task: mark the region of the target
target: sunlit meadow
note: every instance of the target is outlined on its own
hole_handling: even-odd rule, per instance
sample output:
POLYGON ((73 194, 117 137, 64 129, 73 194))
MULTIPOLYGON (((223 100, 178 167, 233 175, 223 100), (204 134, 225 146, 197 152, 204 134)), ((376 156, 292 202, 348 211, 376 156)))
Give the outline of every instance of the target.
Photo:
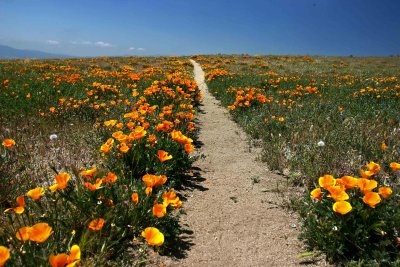
POLYGON ((129 265, 146 263, 144 256, 149 247, 159 252, 174 247, 181 228, 178 223, 179 209, 183 203, 173 188, 185 182, 189 168, 196 158, 195 145, 196 127, 195 123, 196 107, 202 98, 191 75, 191 65, 186 59, 171 57, 159 58, 108 58, 61 60, 20 60, 0 62, 0 123, 0 137, 2 144, 0 151, 0 206, 2 210, 0 218, 0 265, 27 266, 75 266, 81 263, 85 265, 129 265))
POLYGON ((399 196, 400 126, 400 57, 364 57, 256 56, 237 56, 195 56, 205 70, 209 89, 230 111, 232 118, 240 124, 253 139, 252 144, 262 148, 261 158, 269 168, 285 175, 292 184, 304 186, 305 190, 304 196, 294 198, 293 207, 299 211, 303 222, 302 238, 309 246, 309 256, 323 251, 330 262, 351 265, 391 266, 400 264, 400 219, 399 196))

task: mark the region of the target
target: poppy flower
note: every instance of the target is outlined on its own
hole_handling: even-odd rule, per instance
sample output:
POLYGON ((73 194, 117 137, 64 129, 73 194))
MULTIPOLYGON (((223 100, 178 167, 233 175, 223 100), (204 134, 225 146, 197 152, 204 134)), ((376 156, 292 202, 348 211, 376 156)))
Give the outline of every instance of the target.
POLYGON ((189 154, 190 153, 194 151, 195 150, 195 146, 191 144, 185 144, 184 147, 185 152, 189 154))
POLYGON ((24 197, 23 195, 16 197, 16 202, 17 202, 19 206, 14 208, 9 208, 4 211, 4 212, 8 212, 8 211, 12 210, 16 213, 18 214, 22 214, 23 213, 25 209, 24 210, 25 202, 24 197))
POLYGON ((133 203, 136 204, 139 202, 139 197, 137 192, 134 192, 131 197, 133 203))
POLYGON ((2 145, 7 148, 9 148, 13 147, 16 143, 13 139, 6 139, 2 141, 2 145))
POLYGON ((346 214, 352 210, 352 207, 350 203, 346 201, 338 201, 333 204, 333 209, 334 211, 343 215, 346 214))
POLYGON ((89 182, 85 182, 85 184, 84 184, 90 191, 94 191, 98 189, 100 188, 98 187, 100 187, 102 183, 102 179, 99 178, 95 180, 97 181, 93 184, 89 182))
POLYGON ((117 180, 118 179, 117 175, 116 175, 113 173, 109 172, 106 177, 105 177, 102 179, 104 183, 108 185, 110 184, 114 184, 117 180))
POLYGON ((172 155, 169 155, 168 152, 167 152, 163 150, 158 150, 158 151, 157 155, 159 160, 162 162, 169 160, 173 158, 172 155))
POLYGON ((343 176, 341 179, 343 182, 347 190, 348 189, 353 188, 358 186, 358 178, 355 178, 351 176, 343 176))
POLYGON ((98 231, 102 229, 104 225, 105 221, 103 218, 96 218, 98 219, 93 219, 89 224, 89 229, 93 230, 94 231, 98 231))
POLYGON ((358 185, 362 193, 365 194, 368 192, 369 192, 376 188, 378 184, 377 181, 368 179, 366 178, 362 178, 358 180, 358 185))
POLYGON ((154 204, 152 210, 154 215, 159 218, 163 217, 167 213, 166 208, 167 207, 162 204, 154 204))
POLYGON ((322 193, 321 188, 315 188, 315 189, 311 191, 310 196, 315 199, 321 200, 322 193))
POLYGON ((153 227, 148 227, 141 233, 144 238, 145 238, 149 245, 154 246, 161 246, 164 242, 164 236, 157 228, 153 227))
POLYGON ((376 205, 381 202, 381 199, 378 193, 374 192, 367 192, 363 198, 363 202, 367 204, 372 208, 375 208, 376 205))
POLYGON ((29 226, 25 226, 25 227, 20 228, 16 234, 16 238, 19 240, 20 240, 24 241, 29 240, 29 234, 30 228, 29 226))
POLYGON ((45 242, 48 238, 53 232, 51 227, 46 223, 37 223, 31 227, 27 226, 20 228, 16 234, 17 239, 24 241, 29 240, 39 243, 45 242))
POLYGON ((381 196, 385 199, 389 197, 393 192, 391 188, 389 187, 380 187, 378 191, 381 196))
POLYGON ((325 188, 323 189, 327 189, 330 186, 334 186, 336 182, 335 178, 331 175, 324 175, 324 176, 319 178, 319 183, 320 187, 325 188))
POLYGON ((92 178, 94 174, 95 174, 97 169, 96 168, 95 166, 94 168, 86 170, 81 171, 80 174, 84 176, 89 179, 90 178, 92 178))
POLYGON ((329 197, 330 197, 336 201, 343 201, 349 199, 349 195, 345 192, 345 190, 339 186, 330 186, 328 189, 329 193, 330 193, 329 197))
POLYGON ((9 260, 10 256, 10 249, 6 247, 2 246, 0 246, 0 266, 4 266, 7 261, 9 260))
POLYGON ((70 179, 70 175, 68 173, 64 172, 65 173, 61 173, 55 176, 56 184, 55 184, 49 188, 53 192, 59 189, 62 190, 66 188, 70 179))
POLYGON ((395 162, 391 162, 390 165, 390 169, 391 167, 392 171, 399 171, 400 169, 400 164, 395 162))
POLYGON ((29 234, 29 240, 39 243, 45 242, 53 232, 51 227, 46 223, 38 223, 30 227, 28 232, 29 234))
POLYGON ((69 267, 73 267, 77 265, 80 261, 81 257, 81 253, 80 248, 78 245, 73 245, 70 250, 70 255, 63 253, 55 255, 50 255, 49 260, 50 263, 52 267, 65 267, 63 266, 69 267))
POLYGON ((27 192, 26 195, 30 197, 34 200, 39 200, 45 193, 45 189, 42 187, 39 187, 32 189, 27 192))

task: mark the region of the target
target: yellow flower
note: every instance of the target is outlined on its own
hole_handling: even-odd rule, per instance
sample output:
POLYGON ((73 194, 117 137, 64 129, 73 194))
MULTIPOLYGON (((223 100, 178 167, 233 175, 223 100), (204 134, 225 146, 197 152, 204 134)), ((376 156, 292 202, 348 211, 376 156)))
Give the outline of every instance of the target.
POLYGON ((52 267, 65 267, 63 266, 69 267, 73 267, 80 263, 81 255, 80 247, 77 245, 73 245, 70 250, 70 255, 63 253, 55 255, 50 255, 49 260, 49 261, 52 267))
POLYGON ((2 141, 2 145, 7 148, 9 148, 13 147, 16 143, 13 139, 6 139, 2 141))
POLYGON ((148 227, 142 232, 142 236, 145 238, 149 245, 154 246, 161 246, 164 242, 164 236, 157 228, 153 227, 148 227))
POLYGON ((7 261, 9 260, 10 256, 10 249, 6 247, 2 246, 0 246, 0 266, 4 266, 7 261))
POLYGON ((157 156, 158 154, 158 159, 162 162, 169 160, 173 158, 172 155, 169 155, 168 152, 167 152, 163 150, 158 150, 157 156))
POLYGON ((98 231, 102 229, 104 225, 105 221, 103 218, 96 218, 98 219, 93 219, 89 224, 89 228, 94 231, 98 231))
POLYGON ((321 193, 321 188, 315 188, 315 189, 311 191, 310 196, 315 199, 321 200, 322 192, 321 193))
POLYGON ((45 191, 46 190, 42 187, 38 187, 33 189, 32 189, 27 192, 26 195, 30 197, 34 200, 38 200, 44 195, 45 191))
POLYGON ((372 208, 375 208, 376 205, 381 202, 381 199, 378 193, 372 192, 367 192, 363 198, 363 202, 367 204, 372 208))
POLYGON ((319 178, 319 183, 320 187, 325 188, 323 189, 327 189, 330 186, 334 186, 336 182, 335 178, 331 175, 324 175, 324 176, 319 178))
POLYGON ((346 214, 352 210, 352 207, 350 203, 346 201, 338 201, 333 204, 333 209, 334 211, 343 215, 346 214))
POLYGON ((385 199, 389 197, 392 193, 392 189, 389 187, 380 187, 378 191, 381 196, 385 199))

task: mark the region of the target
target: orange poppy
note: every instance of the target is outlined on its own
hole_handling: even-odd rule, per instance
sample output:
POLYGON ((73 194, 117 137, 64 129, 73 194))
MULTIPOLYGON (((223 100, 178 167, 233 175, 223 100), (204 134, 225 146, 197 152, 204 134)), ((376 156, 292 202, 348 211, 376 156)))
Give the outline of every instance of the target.
POLYGON ((168 152, 167 152, 163 150, 158 150, 158 151, 157 155, 159 160, 162 162, 169 160, 173 158, 172 155, 169 155, 168 152))
POLYGON ((2 246, 0 246, 0 266, 4 266, 7 261, 9 260, 10 256, 10 249, 6 247, 2 246))
POLYGON ((381 202, 381 199, 378 193, 374 192, 367 192, 363 198, 363 202, 367 204, 372 208, 375 208, 376 205, 381 202))
POLYGON ((94 191, 98 189, 100 188, 98 187, 100 187, 102 183, 102 179, 99 178, 95 180, 97 181, 93 184, 89 182, 85 182, 85 184, 84 184, 90 191, 94 191))
POLYGON ((94 231, 98 231, 102 229, 104 225, 105 221, 103 218, 95 218, 97 219, 93 219, 89 224, 89 228, 94 231))
POLYGON ((65 173, 61 173, 55 176, 55 178, 57 185, 57 189, 58 189, 62 190, 66 188, 70 179, 70 175, 68 173, 64 172, 65 173))
POLYGON ((84 170, 79 173, 87 178, 92 178, 94 174, 95 174, 97 169, 96 168, 96 167, 91 168, 93 169, 84 170))
POLYGON ((16 197, 16 202, 17 202, 19 206, 14 208, 9 208, 4 211, 4 212, 8 212, 8 211, 12 210, 16 213, 18 214, 22 214, 23 213, 25 209, 24 210, 25 202, 24 197, 23 195, 16 197))
POLYGON ((357 186, 358 186, 358 178, 355 178, 351 176, 343 176, 341 179, 343 182, 347 190, 348 189, 353 188, 357 186))
POLYGON ((163 217, 167 213, 166 208, 167 207, 162 204, 154 204, 152 210, 154 215, 159 218, 163 217))
POLYGON ((381 196, 385 199, 389 197, 393 192, 391 188, 389 187, 380 187, 378 191, 381 196))
POLYGON ((391 162, 390 165, 390 166, 393 172, 394 171, 399 171, 400 169, 400 164, 395 162, 391 162))
POLYGON ((149 245, 154 246, 161 246, 164 242, 164 236, 157 228, 153 227, 148 227, 143 231, 142 232, 142 236, 145 238, 149 245))
POLYGON ((321 200, 322 196, 322 193, 321 188, 315 188, 315 189, 311 191, 310 196, 315 199, 321 200))
POLYGON ((113 173, 109 172, 106 177, 105 177, 102 179, 104 183, 108 185, 110 184, 114 184, 117 180, 118 179, 117 175, 116 175, 113 173))
POLYGON ((29 228, 29 240, 39 243, 45 242, 53 232, 51 227, 46 223, 38 223, 29 228))
POLYGON ((133 203, 136 204, 139 202, 139 197, 138 193, 134 192, 131 197, 133 203))
POLYGON ((55 255, 50 255, 49 260, 50 263, 52 267, 65 267, 63 266, 70 267, 78 266, 76 265, 79 264, 81 258, 81 254, 80 247, 77 245, 73 245, 70 250, 70 255, 63 253, 55 255))
POLYGON ((350 203, 346 201, 338 201, 333 204, 333 209, 334 211, 343 215, 346 214, 352 210, 352 207, 350 203))
POLYGON ((2 145, 7 148, 9 148, 13 147, 16 143, 13 139, 6 139, 2 141, 2 145))
POLYGON ((39 187, 32 189, 27 192, 26 195, 30 197, 34 200, 39 200, 45 193, 45 189, 42 187, 39 187))
POLYGON ((325 188, 323 189, 327 189, 330 186, 334 186, 336 182, 335 178, 331 175, 324 175, 324 176, 319 178, 319 183, 320 187, 325 188))
POLYGON ((336 201, 343 201, 349 199, 349 195, 339 186, 330 186, 328 189, 329 193, 330 193, 329 197, 330 197, 336 201))
POLYGON ((372 191, 373 189, 377 187, 378 184, 377 181, 368 179, 366 178, 362 178, 358 180, 358 185, 362 193, 365 194, 368 192, 372 191))

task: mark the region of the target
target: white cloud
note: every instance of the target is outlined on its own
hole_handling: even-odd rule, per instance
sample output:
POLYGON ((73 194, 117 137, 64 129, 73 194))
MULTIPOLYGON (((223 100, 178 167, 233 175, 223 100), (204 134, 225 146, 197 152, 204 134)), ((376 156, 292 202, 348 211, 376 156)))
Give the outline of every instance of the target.
POLYGON ((53 45, 57 45, 60 43, 58 41, 52 40, 47 40, 47 44, 53 45))
POLYGON ((93 43, 89 41, 70 41, 71 44, 76 45, 90 45, 93 43))
POLYGON ((137 48, 138 51, 145 51, 145 49, 143 48, 137 48))
POLYGON ((133 47, 129 47, 128 50, 131 51, 136 49, 133 47))
POLYGON ((98 41, 94 43, 95 46, 104 47, 112 47, 115 46, 111 44, 106 42, 100 41, 98 41))

